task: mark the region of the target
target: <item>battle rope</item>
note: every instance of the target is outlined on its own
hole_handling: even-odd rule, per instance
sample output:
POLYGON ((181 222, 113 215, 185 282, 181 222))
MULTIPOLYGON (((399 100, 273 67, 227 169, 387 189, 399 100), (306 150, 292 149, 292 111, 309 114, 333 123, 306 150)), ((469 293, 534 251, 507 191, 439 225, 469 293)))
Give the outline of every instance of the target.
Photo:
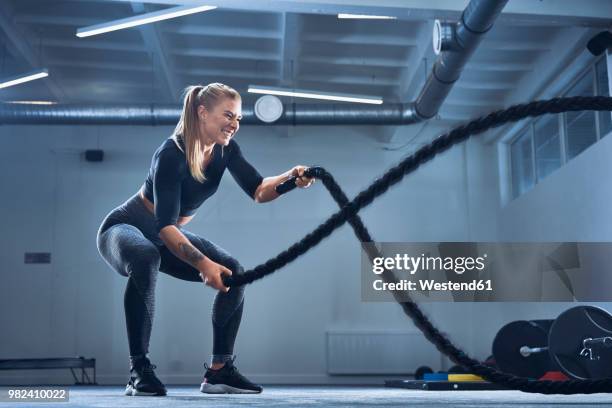
MULTIPOLYGON (((321 168, 311 168, 308 175, 320 178, 341 209, 303 238, 275 257, 242 274, 223 278, 226 286, 238 286, 250 283, 270 274, 291 262, 319 243, 345 222, 349 222, 361 242, 374 242, 357 213, 399 181, 438 154, 472 136, 507 123, 545 114, 587 110, 600 111, 612 111, 612 97, 599 97, 580 97, 558 98, 516 105, 504 110, 496 111, 460 126, 438 137, 393 167, 350 201, 329 173, 321 168)), ((468 356, 465 352, 458 348, 435 327, 414 302, 410 301, 397 302, 430 342, 434 344, 438 350, 447 356, 454 362, 489 381, 511 389, 527 392, 547 394, 566 394, 612 392, 612 378, 591 380, 543 381, 508 374, 486 365, 468 356)))

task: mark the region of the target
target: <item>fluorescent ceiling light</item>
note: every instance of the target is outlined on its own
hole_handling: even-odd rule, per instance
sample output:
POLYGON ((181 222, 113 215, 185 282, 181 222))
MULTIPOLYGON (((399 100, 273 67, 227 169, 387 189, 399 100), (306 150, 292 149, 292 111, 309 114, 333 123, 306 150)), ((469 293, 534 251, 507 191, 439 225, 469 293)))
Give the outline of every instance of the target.
POLYGON ((393 20, 398 18, 394 16, 372 15, 353 14, 343 13, 339 13, 338 16, 339 19, 380 19, 393 20))
POLYGON ((373 104, 382 104, 383 102, 382 98, 371 97, 371 96, 347 94, 337 94, 293 89, 289 89, 274 87, 267 87, 251 85, 248 89, 248 93, 265 94, 306 98, 328 100, 351 102, 373 104))
POLYGON ((216 9, 217 6, 202 5, 200 6, 180 6, 149 13, 142 14, 122 19, 81 28, 78 29, 76 35, 81 38, 132 27, 146 24, 182 16, 216 9))
POLYGON ((26 82, 46 77, 48 76, 48 72, 46 68, 41 70, 35 71, 23 74, 18 76, 5 79, 0 83, 0 89, 1 89, 16 85, 26 82))
POLYGON ((58 103, 54 101, 30 100, 14 100, 12 101, 5 101, 4 103, 16 104, 35 105, 54 105, 58 103))

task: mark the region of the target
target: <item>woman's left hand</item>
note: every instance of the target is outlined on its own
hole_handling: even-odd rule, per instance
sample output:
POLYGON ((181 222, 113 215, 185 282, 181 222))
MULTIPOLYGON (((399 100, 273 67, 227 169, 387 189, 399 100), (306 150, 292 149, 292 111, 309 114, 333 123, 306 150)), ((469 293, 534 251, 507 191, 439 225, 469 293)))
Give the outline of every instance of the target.
POLYGON ((315 182, 315 178, 303 176, 305 171, 309 167, 301 165, 297 165, 291 169, 291 175, 297 177, 295 183, 297 187, 303 188, 307 188, 311 186, 315 182))

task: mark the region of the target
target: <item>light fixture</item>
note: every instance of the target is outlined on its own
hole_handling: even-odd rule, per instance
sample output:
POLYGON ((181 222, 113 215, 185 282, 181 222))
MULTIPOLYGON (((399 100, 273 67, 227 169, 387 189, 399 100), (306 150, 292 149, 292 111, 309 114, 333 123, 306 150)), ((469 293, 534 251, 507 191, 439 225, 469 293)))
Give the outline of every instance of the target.
POLYGON ((282 116, 283 112, 283 105, 279 98, 270 94, 259 97, 254 106, 254 112, 257 117, 262 121, 266 123, 271 123, 276 121, 282 116))
POLYGON ((340 13, 337 15, 338 19, 373 19, 390 20, 394 20, 398 18, 394 16, 374 15, 352 14, 344 13, 340 13))
POLYGON ((48 75, 48 70, 46 69, 39 70, 30 72, 13 77, 2 80, 0 84, 0 89, 6 88, 12 86, 42 78, 47 77, 48 75))
POLYGON ((77 29, 76 37, 87 37, 104 33, 132 27, 191 14, 212 10, 217 8, 217 6, 202 5, 198 6, 182 6, 174 7, 154 12, 142 14, 122 19, 112 21, 105 23, 89 26, 77 29))
POLYGON ((54 105, 58 103, 54 101, 33 100, 13 100, 11 101, 4 101, 4 103, 14 104, 35 105, 54 105))
POLYGON ((336 94, 324 92, 282 88, 274 87, 250 85, 248 89, 249 93, 273 95, 315 99, 340 101, 361 103, 374 104, 382 104, 383 102, 382 98, 373 97, 364 95, 344 94, 336 94))

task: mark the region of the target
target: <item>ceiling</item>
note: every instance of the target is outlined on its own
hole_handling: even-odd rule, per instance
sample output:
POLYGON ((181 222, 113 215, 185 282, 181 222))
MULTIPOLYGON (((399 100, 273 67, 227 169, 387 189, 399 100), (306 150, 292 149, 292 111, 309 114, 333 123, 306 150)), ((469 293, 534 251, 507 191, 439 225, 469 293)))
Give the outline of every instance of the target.
MULTIPOLYGON (((183 87, 194 83, 224 82, 239 90, 248 103, 257 97, 245 94, 249 84, 293 87, 316 90, 382 96, 386 102, 408 102, 415 98, 435 60, 431 44, 433 19, 455 20, 468 2, 443 0, 267 1, 210 1, 205 3, 221 5, 216 10, 86 38, 76 38, 78 28, 174 6, 197 2, 165 0, 145 4, 122 0, 4 0, 0 3, 1 77, 8 77, 40 67, 49 68, 49 78, 1 90, 0 100, 51 100, 63 103, 150 103, 179 102, 183 87), (337 12, 397 15, 398 20, 338 20, 337 12)), ((440 110, 440 118, 457 122, 506 104, 526 100, 559 72, 593 34, 609 27, 612 17, 612 2, 595 0, 571 1, 510 0, 493 29, 484 39, 440 110)))

